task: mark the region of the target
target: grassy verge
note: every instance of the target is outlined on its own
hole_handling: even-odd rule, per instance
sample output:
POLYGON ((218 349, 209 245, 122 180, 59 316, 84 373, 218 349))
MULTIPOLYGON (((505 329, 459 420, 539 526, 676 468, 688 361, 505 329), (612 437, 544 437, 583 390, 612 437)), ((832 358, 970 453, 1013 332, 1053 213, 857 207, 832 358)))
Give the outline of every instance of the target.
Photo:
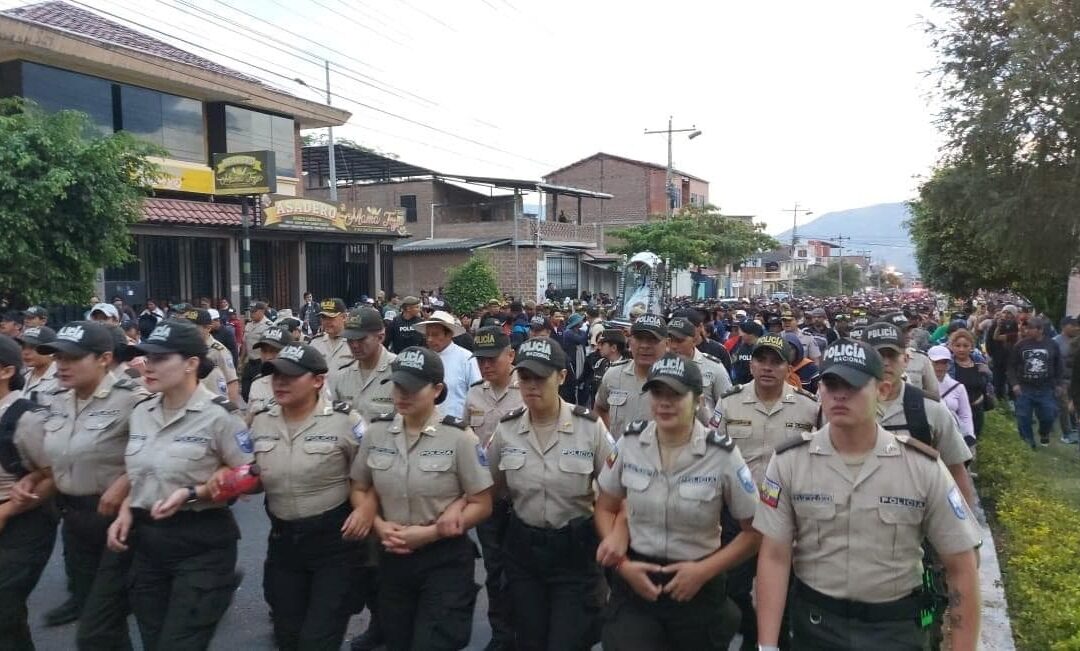
POLYGON ((1018 649, 1025 651, 1055 651, 1080 650, 1080 457, 1076 446, 1060 444, 1055 436, 1051 447, 1031 451, 1018 437, 1014 418, 999 412, 988 414, 986 427, 978 445, 977 469, 979 490, 995 531, 1011 622, 1018 649))

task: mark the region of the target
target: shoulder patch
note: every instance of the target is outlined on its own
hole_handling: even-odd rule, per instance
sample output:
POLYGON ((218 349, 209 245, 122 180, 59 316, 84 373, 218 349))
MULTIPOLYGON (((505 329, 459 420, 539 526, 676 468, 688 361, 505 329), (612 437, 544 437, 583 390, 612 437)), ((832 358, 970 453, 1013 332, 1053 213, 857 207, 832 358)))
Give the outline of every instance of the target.
POLYGON ((623 435, 640 435, 648 425, 648 420, 635 420, 628 424, 625 429, 623 435))
POLYGON ((582 406, 575 406, 573 410, 573 414, 587 419, 591 421, 598 421, 599 419, 598 415, 589 409, 582 406))
POLYGON ((346 414, 352 411, 352 407, 349 403, 341 401, 333 401, 332 407, 335 412, 346 413, 346 414))
POLYGON ((723 398, 738 394, 743 390, 744 385, 736 384, 730 389, 722 394, 720 398, 723 398))
POLYGON ((800 436, 786 441, 777 446, 774 451, 776 455, 778 455, 806 444, 809 443, 812 438, 811 434, 807 432, 803 432, 800 436))
POLYGON ((466 424, 464 420, 455 417, 450 415, 448 415, 440 422, 445 425, 449 425, 463 430, 466 428, 466 424))
POLYGON ((732 438, 726 434, 721 434, 716 430, 710 430, 706 436, 706 443, 710 445, 715 445, 729 452, 736 446, 732 438))
POLYGON ((483 385, 485 381, 481 379, 481 380, 478 381, 471 384, 470 383, 470 387, 474 387, 483 385))
POLYGON ((371 422, 386 421, 393 421, 396 415, 396 411, 391 411, 379 414, 371 418, 371 422))
POLYGON ((901 443, 907 446, 917 452, 935 461, 939 458, 939 453, 935 449, 908 435, 898 435, 894 437, 901 443))
POLYGON ((217 396, 212 399, 212 402, 220 406, 230 413, 236 413, 239 409, 237 405, 224 396, 217 396))
POLYGON ((526 411, 526 407, 522 406, 508 413, 500 419, 500 422, 504 422, 517 419, 521 417, 526 411))

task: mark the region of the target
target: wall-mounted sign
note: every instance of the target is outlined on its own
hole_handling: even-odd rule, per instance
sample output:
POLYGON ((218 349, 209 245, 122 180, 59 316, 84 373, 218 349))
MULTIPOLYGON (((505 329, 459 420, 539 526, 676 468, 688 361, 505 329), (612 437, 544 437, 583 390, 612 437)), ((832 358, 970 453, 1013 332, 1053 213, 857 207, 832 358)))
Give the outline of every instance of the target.
POLYGON ((224 195, 252 195, 277 192, 275 156, 274 151, 254 151, 219 154, 213 154, 213 170, 215 186, 215 194, 224 195))
POLYGON ((348 233, 365 233, 405 237, 409 235, 405 228, 405 214, 403 208, 385 209, 374 207, 355 207, 337 206, 317 200, 273 195, 264 209, 264 227, 285 230, 314 231, 348 233))
POLYGON ((158 165, 160 174, 152 183, 153 187, 159 189, 204 194, 214 194, 214 176, 212 170, 207 166, 165 159, 153 158, 152 161, 158 165))

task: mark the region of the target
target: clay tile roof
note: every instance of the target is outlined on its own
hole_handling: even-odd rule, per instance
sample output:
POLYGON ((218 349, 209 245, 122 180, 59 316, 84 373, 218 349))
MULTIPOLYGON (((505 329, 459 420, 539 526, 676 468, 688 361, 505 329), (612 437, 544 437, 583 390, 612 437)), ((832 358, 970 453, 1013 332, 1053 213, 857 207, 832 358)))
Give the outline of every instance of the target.
MULTIPOLYGON (((242 226, 241 208, 238 204, 214 203, 153 197, 144 200, 142 221, 147 223, 196 226, 214 226, 237 227, 242 226)), ((252 226, 256 225, 256 221, 253 217, 252 226)))
POLYGON ((161 58, 193 66, 212 72, 248 82, 264 85, 259 80, 163 42, 147 35, 106 19, 94 13, 58 0, 14 8, 1 12, 2 15, 64 31, 89 39, 118 45, 161 58))

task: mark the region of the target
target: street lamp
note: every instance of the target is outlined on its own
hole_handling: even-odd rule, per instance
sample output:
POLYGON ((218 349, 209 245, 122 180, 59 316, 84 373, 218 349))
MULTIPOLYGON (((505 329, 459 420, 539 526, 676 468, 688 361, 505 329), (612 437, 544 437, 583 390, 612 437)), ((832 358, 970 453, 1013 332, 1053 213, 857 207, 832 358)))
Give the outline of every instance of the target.
POLYGON ((668 152, 666 175, 666 183, 668 198, 668 214, 669 218, 674 215, 674 207, 675 191, 673 179, 672 134, 677 133, 689 132, 688 139, 693 139, 703 134, 701 130, 696 129, 696 125, 692 125, 690 128, 674 129, 672 126, 673 117, 669 115, 669 123, 667 129, 655 130, 644 129, 644 135, 661 134, 667 134, 668 152))
MULTIPOLYGON (((330 199, 332 203, 336 204, 338 199, 337 190, 336 163, 336 154, 334 140, 333 127, 328 125, 328 155, 330 199)), ((329 61, 325 60, 326 98, 327 107, 331 105, 330 74, 329 61)), ((294 81, 301 85, 314 90, 319 90, 312 87, 303 80, 299 78, 294 78, 294 81)))

